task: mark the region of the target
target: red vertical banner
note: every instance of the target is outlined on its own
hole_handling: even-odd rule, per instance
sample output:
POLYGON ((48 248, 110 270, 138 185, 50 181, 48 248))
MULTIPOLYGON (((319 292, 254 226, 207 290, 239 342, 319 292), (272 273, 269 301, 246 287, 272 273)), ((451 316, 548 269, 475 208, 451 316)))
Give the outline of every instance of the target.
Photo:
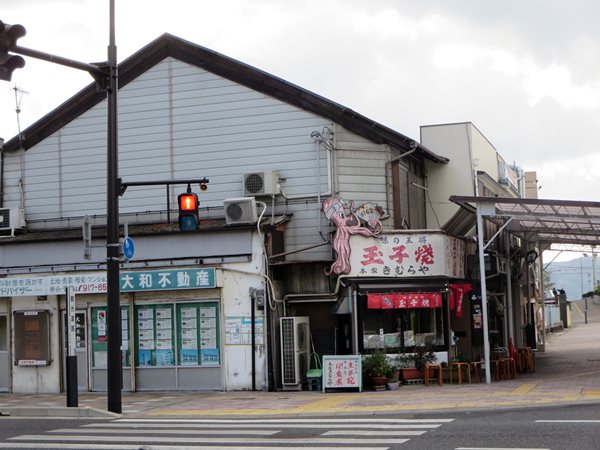
POLYGON ((462 317, 463 308, 463 304, 465 295, 469 293, 473 288, 471 284, 449 284, 449 292, 451 309, 456 308, 456 317, 462 317))

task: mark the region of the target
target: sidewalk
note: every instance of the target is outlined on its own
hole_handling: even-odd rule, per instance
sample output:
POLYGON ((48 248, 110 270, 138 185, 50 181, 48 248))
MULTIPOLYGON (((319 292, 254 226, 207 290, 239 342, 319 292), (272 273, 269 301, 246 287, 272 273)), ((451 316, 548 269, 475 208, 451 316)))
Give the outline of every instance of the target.
MULTIPOLYGON (((122 392, 123 415, 142 417, 221 418, 242 417, 293 416, 327 414, 358 414, 440 412, 462 410, 480 410, 589 402, 600 402, 600 306, 589 303, 588 324, 583 322, 583 301, 573 304, 573 327, 566 330, 548 334, 546 352, 536 354, 536 373, 518 374, 515 380, 479 384, 409 385, 394 391, 375 392, 367 391, 361 393, 344 391, 327 393, 306 391, 258 392, 243 391, 227 392, 122 392)), ((14 416, 110 418, 119 416, 106 411, 106 393, 79 393, 79 408, 66 408, 66 394, 33 395, 15 394, 0 394, 0 412, 14 416)))

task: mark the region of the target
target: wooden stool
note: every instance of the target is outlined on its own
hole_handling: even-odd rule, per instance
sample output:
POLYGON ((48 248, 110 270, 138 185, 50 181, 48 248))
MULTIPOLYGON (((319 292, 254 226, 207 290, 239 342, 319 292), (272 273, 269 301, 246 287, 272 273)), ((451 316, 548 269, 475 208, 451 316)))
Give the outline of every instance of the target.
POLYGON ((471 370, 474 372, 476 381, 479 383, 481 383, 483 379, 483 371, 484 365, 485 363, 481 361, 473 361, 469 363, 470 365, 471 370))
POLYGON ((512 379, 516 378, 516 363, 514 359, 512 358, 503 358, 502 357, 501 362, 504 366, 504 370, 506 378, 508 379, 512 379))
POLYGON ((469 384, 471 384, 470 364, 466 362, 452 362, 450 368, 450 382, 453 383, 453 372, 455 368, 457 372, 457 380, 458 384, 462 384, 462 372, 464 368, 468 377, 469 384))
POLYGON ((438 383, 440 386, 443 385, 443 378, 442 365, 433 363, 431 364, 425 364, 423 372, 424 376, 424 384, 429 386, 430 382, 430 370, 437 370, 438 383))
POLYGON ((518 368, 520 372, 527 372, 527 373, 535 371, 535 361, 531 347, 524 347, 518 349, 518 368))

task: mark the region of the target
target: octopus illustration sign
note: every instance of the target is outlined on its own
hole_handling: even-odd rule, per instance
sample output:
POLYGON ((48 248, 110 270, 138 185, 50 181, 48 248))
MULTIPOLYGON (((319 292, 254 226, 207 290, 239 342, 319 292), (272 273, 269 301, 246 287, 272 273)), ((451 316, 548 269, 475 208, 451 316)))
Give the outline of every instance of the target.
POLYGON ((378 206, 372 203, 366 203, 357 208, 354 207, 354 202, 346 202, 342 200, 334 198, 328 198, 322 204, 322 210, 327 218, 336 226, 336 230, 333 241, 332 246, 336 254, 337 259, 332 265, 328 273, 332 273, 338 275, 350 273, 350 237, 354 235, 369 237, 374 237, 381 233, 382 229, 382 225, 380 219, 383 215, 383 210, 378 206))

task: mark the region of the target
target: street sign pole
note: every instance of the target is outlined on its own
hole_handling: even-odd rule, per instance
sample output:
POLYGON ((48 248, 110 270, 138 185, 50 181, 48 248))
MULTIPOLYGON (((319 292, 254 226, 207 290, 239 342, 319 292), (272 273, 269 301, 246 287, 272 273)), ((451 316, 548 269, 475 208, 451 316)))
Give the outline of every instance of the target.
POLYGON ((66 294, 67 326, 66 335, 67 345, 66 368, 67 400, 67 407, 78 407, 78 390, 77 367, 76 344, 76 310, 74 289, 71 287, 66 287, 66 294))
POLYGON ((108 410, 120 414, 122 410, 121 388, 122 390, 121 327, 120 294, 119 278, 119 241, 118 237, 119 223, 119 199, 118 158, 117 135, 117 98, 118 84, 117 61, 115 39, 115 0, 110 0, 110 26, 108 54, 109 82, 107 98, 107 222, 107 355, 107 396, 108 410))

